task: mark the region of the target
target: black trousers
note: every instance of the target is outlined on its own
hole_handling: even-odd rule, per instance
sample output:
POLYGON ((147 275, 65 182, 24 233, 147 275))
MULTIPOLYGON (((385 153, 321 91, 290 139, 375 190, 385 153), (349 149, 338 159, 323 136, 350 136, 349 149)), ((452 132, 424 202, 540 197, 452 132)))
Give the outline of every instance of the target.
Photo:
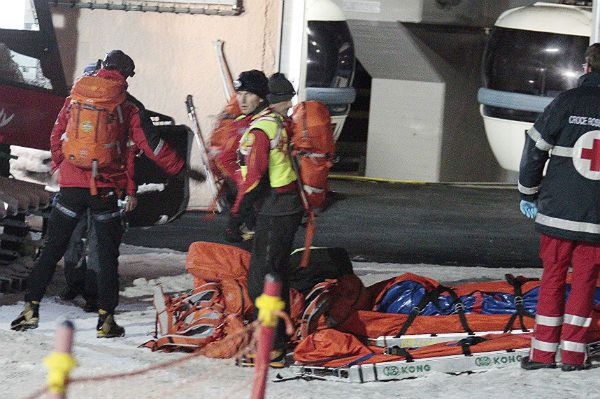
MULTIPOLYGON (((259 214, 256 223, 253 246, 247 281, 249 295, 253 302, 263 293, 264 278, 268 274, 274 274, 282 280, 282 290, 281 297, 286 303, 286 313, 290 311, 289 296, 289 262, 296 232, 302 220, 303 212, 290 215, 278 216, 270 216, 259 214)), ((274 348, 284 349, 288 339, 285 330, 285 324, 280 319, 275 336, 274 348)), ((255 320, 259 312, 255 311, 255 320)))
POLYGON ((98 307, 112 313, 118 304, 119 295, 118 266, 119 247, 123 232, 116 194, 111 191, 104 189, 100 189, 98 195, 92 196, 87 188, 61 188, 59 200, 52 210, 48 222, 45 245, 29 277, 29 289, 25 296, 25 301, 41 301, 56 269, 56 265, 66 252, 70 240, 80 218, 84 216, 89 208, 91 216, 91 222, 96 233, 97 243, 97 249, 93 251, 97 257, 99 269, 97 281, 98 295, 98 307))
POLYGON ((70 291, 81 295, 89 302, 97 302, 97 274, 100 269, 98 263, 98 255, 97 238, 90 214, 89 209, 79 220, 72 235, 67 249, 64 255, 64 272, 67 285, 70 291))

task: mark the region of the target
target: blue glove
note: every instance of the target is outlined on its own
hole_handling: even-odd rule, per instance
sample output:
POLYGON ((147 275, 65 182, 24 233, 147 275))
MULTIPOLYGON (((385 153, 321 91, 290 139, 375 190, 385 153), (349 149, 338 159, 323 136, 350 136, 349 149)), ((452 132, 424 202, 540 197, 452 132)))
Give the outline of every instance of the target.
POLYGON ((531 219, 535 218, 537 214, 537 205, 533 202, 526 201, 521 199, 520 204, 520 210, 522 214, 531 219))

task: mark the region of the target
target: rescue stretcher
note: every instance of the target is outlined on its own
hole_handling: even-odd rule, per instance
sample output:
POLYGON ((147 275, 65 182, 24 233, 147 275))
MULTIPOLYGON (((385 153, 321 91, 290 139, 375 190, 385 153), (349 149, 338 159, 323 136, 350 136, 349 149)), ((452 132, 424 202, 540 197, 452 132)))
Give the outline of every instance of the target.
MULTIPOLYGON (((419 359, 349 365, 345 367, 330 367, 303 365, 291 365, 290 370, 297 376, 303 378, 313 378, 353 383, 362 383, 380 381, 400 380, 418 377, 422 377, 437 373, 453 374, 482 372, 494 369, 520 366, 521 359, 529 354, 529 348, 519 348, 506 350, 447 356, 419 359)), ((600 341, 587 344, 588 358, 592 368, 600 367, 600 341)))

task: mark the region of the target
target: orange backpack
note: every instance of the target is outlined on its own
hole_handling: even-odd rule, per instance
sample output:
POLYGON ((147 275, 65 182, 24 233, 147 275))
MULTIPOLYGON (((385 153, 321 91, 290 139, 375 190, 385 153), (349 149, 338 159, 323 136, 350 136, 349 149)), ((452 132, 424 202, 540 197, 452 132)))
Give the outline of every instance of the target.
POLYGON ((315 101, 305 101, 294 106, 292 114, 293 130, 290 138, 292 154, 297 162, 300 182, 303 190, 302 194, 305 199, 305 205, 312 209, 321 208, 324 204, 328 188, 327 178, 329 171, 332 166, 335 148, 329 112, 325 104, 315 101))
POLYGON ((154 305, 157 312, 154 339, 142 345, 153 350, 195 350, 223 337, 223 329, 226 316, 219 285, 214 283, 208 283, 187 292, 171 295, 165 295, 160 284, 155 288, 154 297, 154 305))
POLYGON ((236 119, 241 113, 237 99, 236 95, 232 96, 219 115, 215 126, 210 135, 210 148, 223 148, 232 136, 233 125, 236 119))
POLYGON ((294 167, 298 177, 301 198, 308 215, 303 256, 300 264, 302 268, 308 265, 310 250, 314 233, 314 209, 323 207, 326 199, 328 188, 328 177, 329 171, 332 166, 335 148, 329 110, 324 104, 316 101, 307 101, 296 104, 292 111, 293 128, 290 139, 290 148, 294 167))
POLYGON ((95 185, 94 180, 99 170, 110 168, 117 168, 125 162, 125 149, 121 147, 119 124, 123 124, 124 120, 120 105, 126 100, 126 93, 125 86, 120 82, 95 76, 84 76, 75 83, 71 91, 71 101, 68 107, 70 112, 62 147, 65 160, 80 168, 92 171, 91 189, 95 192, 95 185))

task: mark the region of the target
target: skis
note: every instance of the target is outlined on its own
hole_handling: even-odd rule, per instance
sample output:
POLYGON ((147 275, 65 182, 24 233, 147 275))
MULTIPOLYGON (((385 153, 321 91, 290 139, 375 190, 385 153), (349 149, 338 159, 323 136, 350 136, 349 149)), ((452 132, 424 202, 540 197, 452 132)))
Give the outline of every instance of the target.
POLYGON ((194 134, 195 141, 200 151, 202 165, 211 194, 211 200, 214 201, 217 212, 222 212, 222 207, 218 197, 219 191, 216 179, 209 166, 209 158, 204 139, 202 136, 193 101, 192 95, 187 95, 186 100, 186 104, 188 115, 192 124, 192 130, 194 134))
POLYGON ((235 96, 235 89, 233 83, 233 78, 227 62, 225 58, 224 52, 223 48, 224 42, 220 40, 214 42, 215 49, 219 63, 224 92, 226 101, 229 101, 231 97, 235 96))

